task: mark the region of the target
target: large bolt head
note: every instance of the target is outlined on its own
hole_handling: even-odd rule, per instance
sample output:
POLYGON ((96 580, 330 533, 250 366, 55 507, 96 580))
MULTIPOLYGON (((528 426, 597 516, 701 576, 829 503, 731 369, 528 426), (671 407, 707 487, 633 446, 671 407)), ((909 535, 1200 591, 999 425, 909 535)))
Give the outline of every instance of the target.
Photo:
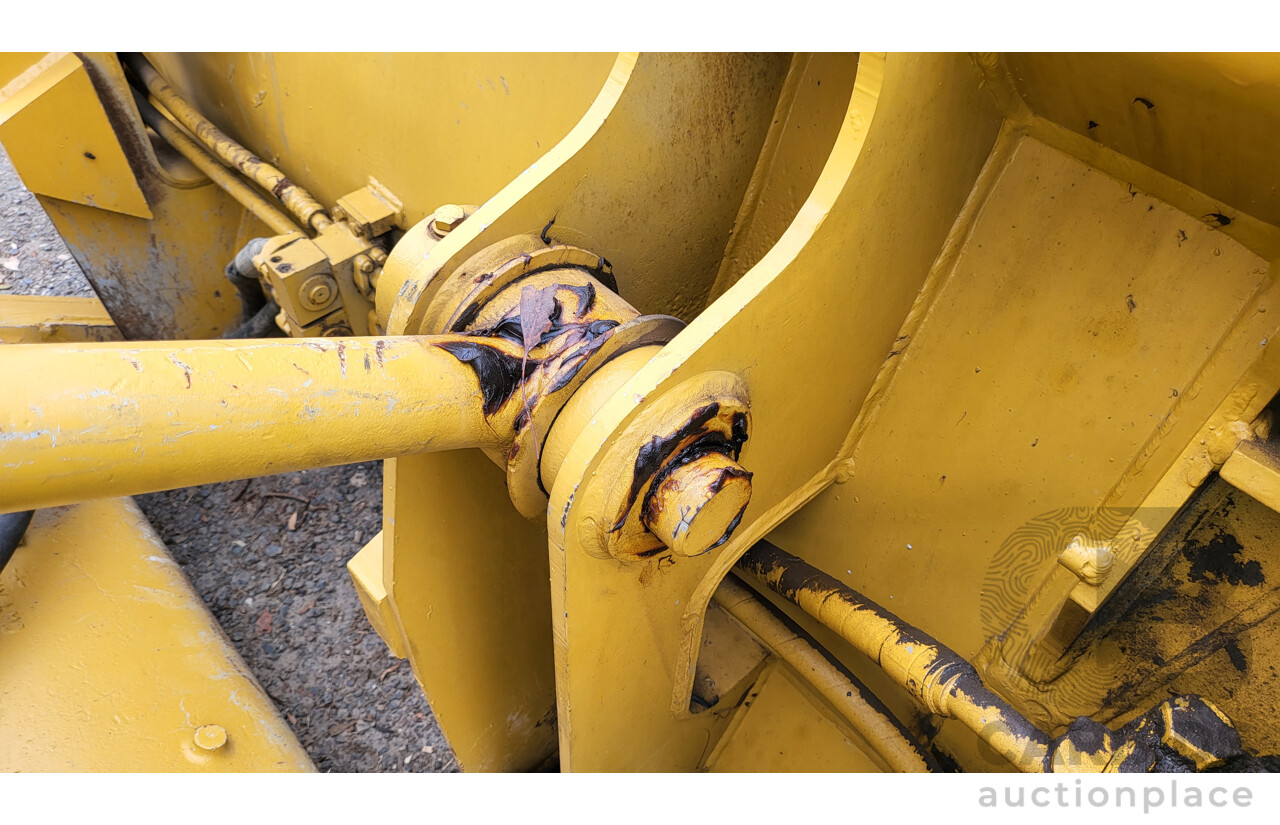
POLYGON ((725 542, 736 528, 751 497, 751 474, 726 455, 719 453, 707 453, 674 469, 658 481, 647 501, 643 516, 646 526, 673 551, 686 556, 697 556, 725 542))
POLYGON ((461 206, 453 204, 447 204, 438 208, 432 218, 431 228, 437 236, 442 237, 450 232, 460 224, 465 218, 465 212, 461 206))
POLYGON ((198 748, 208 751, 216 751, 225 746, 228 740, 227 731, 221 725, 212 724, 198 727, 194 734, 194 741, 198 748))
POLYGON ((336 296, 336 283, 331 276, 324 274, 318 274, 310 277, 302 284, 299 290, 299 298, 306 308, 313 310, 321 310, 330 304, 336 296))

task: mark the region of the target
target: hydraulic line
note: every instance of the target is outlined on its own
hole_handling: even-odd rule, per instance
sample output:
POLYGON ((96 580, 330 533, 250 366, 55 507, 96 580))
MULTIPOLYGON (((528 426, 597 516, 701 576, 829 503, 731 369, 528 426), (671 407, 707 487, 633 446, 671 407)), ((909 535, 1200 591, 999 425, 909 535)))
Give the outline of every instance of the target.
POLYGON ((731 576, 724 579, 713 596, 714 600, 763 642, 769 649, 809 682, 871 746, 894 772, 928 772, 932 770, 931 762, 887 711, 874 705, 865 687, 833 662, 800 631, 748 588, 731 576))
POLYGON ((268 301, 238 327, 223 333, 222 340, 245 339, 254 339, 276 337, 283 335, 275 320, 282 308, 274 301, 268 301))
POLYGON ((287 216, 233 173, 220 164, 192 139, 177 126, 165 117, 140 94, 135 90, 134 97, 144 122, 213 181, 277 234, 302 233, 301 229, 287 216))
POLYGON ((253 318, 268 301, 253 259, 265 246, 267 238, 256 238, 251 240, 239 251, 225 268, 225 276, 237 290, 242 304, 242 322, 246 322, 253 318))
POLYGON ((293 182, 280 170, 262 160, 221 131, 174 90, 140 53, 130 53, 121 57, 154 98, 158 101, 187 129, 228 166, 241 172, 274 196, 305 225, 318 232, 332 224, 332 220, 318 201, 307 191, 293 182))
POLYGON ((0 514, 0 572, 4 569, 21 540, 33 516, 34 511, 28 510, 17 512, 0 514))
POLYGON ((1050 737, 985 687, 973 666, 961 656, 831 576, 763 540, 745 553, 736 567, 795 604, 880 666, 891 678, 934 713, 960 721, 1016 767, 1025 772, 1049 772, 1050 737))

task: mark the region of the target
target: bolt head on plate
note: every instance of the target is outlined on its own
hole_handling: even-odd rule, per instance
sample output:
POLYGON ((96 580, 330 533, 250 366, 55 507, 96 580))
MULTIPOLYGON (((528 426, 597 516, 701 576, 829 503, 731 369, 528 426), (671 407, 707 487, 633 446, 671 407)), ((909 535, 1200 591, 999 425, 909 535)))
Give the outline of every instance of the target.
POLYGON ((194 734, 194 740, 197 747, 207 751, 216 751, 225 746, 228 740, 227 731, 221 725, 212 724, 198 727, 194 734))
POLYGON ((431 228, 439 236, 443 237, 457 227, 465 218, 465 212, 461 206, 453 204, 448 204, 438 208, 432 218, 431 228))

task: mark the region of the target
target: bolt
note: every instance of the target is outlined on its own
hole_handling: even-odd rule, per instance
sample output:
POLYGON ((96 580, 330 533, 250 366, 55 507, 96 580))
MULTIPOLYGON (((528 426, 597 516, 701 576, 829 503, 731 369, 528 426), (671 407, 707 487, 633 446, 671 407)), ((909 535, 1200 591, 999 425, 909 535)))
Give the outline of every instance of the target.
POLYGON ((354 269, 353 279, 359 291, 366 297, 371 297, 375 287, 369 275, 377 269, 375 264, 366 254, 359 254, 353 259, 354 269))
POLYGON ((432 218, 431 228, 437 236, 443 237, 457 227, 465 218, 463 207, 453 204, 447 204, 438 208, 432 218))
POLYGON ((726 455, 719 453, 707 453, 675 468, 659 479, 648 498, 642 515, 645 525, 672 550, 685 556, 697 556, 721 544, 729 538, 738 524, 751 496, 751 474, 726 455))
POLYGON ((223 747, 228 741, 227 731, 220 725, 212 724, 198 727, 194 734, 194 740, 197 747, 207 751, 216 751, 223 747))
POLYGON ((1059 557, 1059 562, 1086 584, 1099 587, 1106 579, 1113 565, 1115 554, 1109 545, 1101 544, 1092 544, 1086 536, 1077 535, 1059 557))
POLYGON ((318 274, 310 277, 302 284, 299 293, 300 298, 305 307, 312 310, 319 310, 324 308, 332 302, 336 294, 336 284, 331 276, 324 274, 318 274))
POLYGON ((1162 743, 1195 764, 1198 771, 1218 766, 1228 759, 1243 752, 1240 736, 1229 718, 1212 703, 1194 694, 1166 700, 1160 707, 1163 724, 1162 743))

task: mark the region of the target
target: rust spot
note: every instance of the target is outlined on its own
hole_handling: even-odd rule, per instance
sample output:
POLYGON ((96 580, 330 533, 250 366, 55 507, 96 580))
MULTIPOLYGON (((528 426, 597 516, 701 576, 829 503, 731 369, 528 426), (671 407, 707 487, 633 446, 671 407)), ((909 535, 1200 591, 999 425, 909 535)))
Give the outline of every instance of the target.
POLYGON ((149 205, 153 207, 162 202, 168 193, 165 186, 158 177, 151 144, 144 127, 135 112, 130 91, 126 82, 121 89, 102 70, 95 60, 84 53, 75 53, 80 59, 110 123, 130 168, 149 205))
MULTIPOLYGON (((272 187, 273 194, 279 199, 283 200, 286 192, 295 187, 294 183, 286 177, 284 177, 272 187)), ((249 163, 256 164, 260 164, 261 160, 255 157, 250 159, 249 163)))

